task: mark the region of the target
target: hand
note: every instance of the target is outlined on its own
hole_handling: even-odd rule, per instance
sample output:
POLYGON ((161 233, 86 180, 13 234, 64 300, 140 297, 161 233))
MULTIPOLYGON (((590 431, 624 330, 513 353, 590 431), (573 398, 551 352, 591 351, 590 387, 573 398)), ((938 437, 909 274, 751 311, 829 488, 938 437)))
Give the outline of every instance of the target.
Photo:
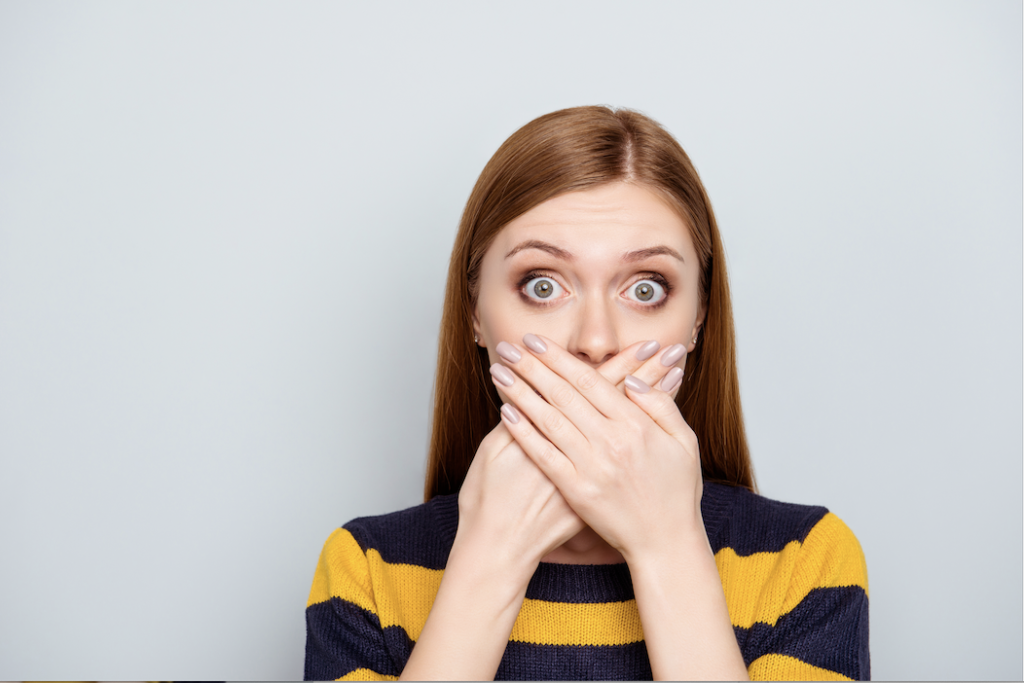
MULTIPOLYGON (((702 487, 699 452, 696 436, 683 419, 671 396, 682 375, 659 362, 674 346, 655 355, 624 379, 625 396, 602 372, 581 361, 550 340, 528 335, 523 342, 531 351, 510 344, 515 353, 498 351, 515 373, 500 364, 491 368, 498 387, 528 419, 512 423, 505 409, 505 426, 530 458, 557 487, 573 510, 628 561, 660 551, 666 538, 707 542, 699 509, 702 487), (650 387, 666 378, 666 387, 650 387)), ((616 358, 626 357, 632 346, 616 358)))
POLYGON ((401 675, 404 680, 493 680, 525 597, 528 583, 543 556, 579 532, 584 526, 552 483, 524 453, 501 422, 481 441, 459 494, 459 526, 438 590, 423 628, 401 675))
POLYGON ((498 424, 481 442, 459 494, 460 519, 456 542, 466 541, 481 555, 503 567, 516 568, 519 581, 528 581, 542 557, 580 532, 585 526, 553 484, 525 454, 519 444, 515 442, 503 422, 498 424))

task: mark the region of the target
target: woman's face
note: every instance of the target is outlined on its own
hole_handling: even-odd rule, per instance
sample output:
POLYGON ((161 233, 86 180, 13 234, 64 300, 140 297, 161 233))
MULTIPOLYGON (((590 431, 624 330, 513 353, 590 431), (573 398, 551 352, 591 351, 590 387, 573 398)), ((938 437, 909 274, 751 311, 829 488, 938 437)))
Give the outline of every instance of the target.
POLYGON ((588 364, 599 366, 635 342, 657 340, 663 348, 681 342, 690 351, 705 314, 698 297, 698 260, 689 232, 681 217, 653 192, 640 185, 618 182, 561 195, 545 202, 509 223, 498 233, 482 260, 474 325, 481 346, 487 347, 491 364, 500 361, 494 349, 501 340, 521 346, 525 333, 535 333, 551 339, 588 364))

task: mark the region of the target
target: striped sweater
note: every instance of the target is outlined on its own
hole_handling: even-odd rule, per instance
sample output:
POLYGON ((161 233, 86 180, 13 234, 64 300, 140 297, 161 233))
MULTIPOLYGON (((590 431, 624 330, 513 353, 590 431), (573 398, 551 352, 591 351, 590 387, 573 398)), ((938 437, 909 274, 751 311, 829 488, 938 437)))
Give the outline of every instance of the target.
MULTIPOLYGON (((701 506, 703 518, 719 570, 735 634, 752 679, 869 679, 867 567, 857 539, 843 522, 823 508, 780 503, 735 487, 705 483, 701 506)), ((336 530, 327 540, 319 560, 307 606, 306 679, 395 679, 401 672, 424 625, 437 592, 458 525, 457 496, 452 494, 397 513, 357 519, 336 530)), ((541 563, 531 581, 495 678, 509 680, 650 679, 652 675, 627 565, 566 565, 541 563)))

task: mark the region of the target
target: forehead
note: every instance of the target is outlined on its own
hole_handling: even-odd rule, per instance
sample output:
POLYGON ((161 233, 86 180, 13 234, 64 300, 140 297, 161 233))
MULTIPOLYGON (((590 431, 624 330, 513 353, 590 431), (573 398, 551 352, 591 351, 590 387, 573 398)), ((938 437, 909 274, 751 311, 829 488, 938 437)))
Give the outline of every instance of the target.
POLYGON ((581 257, 615 255, 628 251, 661 245, 672 247, 689 259, 695 254, 687 226, 677 212, 656 193, 640 185, 618 182, 561 195, 542 203, 509 223, 496 237, 494 245, 502 257, 523 240, 541 240, 552 243, 581 257))

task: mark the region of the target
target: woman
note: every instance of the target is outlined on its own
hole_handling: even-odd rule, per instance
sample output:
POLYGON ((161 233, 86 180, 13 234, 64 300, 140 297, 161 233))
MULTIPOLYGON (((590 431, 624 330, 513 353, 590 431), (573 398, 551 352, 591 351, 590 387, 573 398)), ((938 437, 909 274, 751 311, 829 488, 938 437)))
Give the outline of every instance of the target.
POLYGON ((738 393, 733 325, 722 245, 707 195, 687 155, 659 124, 636 112, 581 106, 540 117, 513 134, 487 164, 469 198, 452 255, 443 314, 425 504, 402 512, 354 520, 330 536, 322 553, 307 608, 306 678, 632 679, 869 678, 866 566, 859 546, 849 529, 826 509, 778 503, 755 494, 738 393))

